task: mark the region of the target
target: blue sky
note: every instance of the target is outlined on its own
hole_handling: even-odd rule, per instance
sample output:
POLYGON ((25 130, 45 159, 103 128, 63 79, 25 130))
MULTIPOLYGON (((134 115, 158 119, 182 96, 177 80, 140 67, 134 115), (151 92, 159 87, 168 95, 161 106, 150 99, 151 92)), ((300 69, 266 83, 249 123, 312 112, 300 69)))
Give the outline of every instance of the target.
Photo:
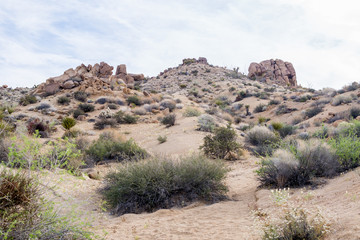
POLYGON ((154 76, 164 69, 178 65, 183 58, 205 56, 211 64, 230 68, 239 67, 245 74, 250 63, 273 58, 277 58, 292 62, 298 75, 298 82, 305 87, 319 88, 328 87, 339 88, 354 81, 360 81, 357 72, 360 65, 360 3, 354 0, 335 1, 331 0, 271 0, 231 0, 227 1, 213 0, 182 1, 162 0, 147 1, 143 0, 109 0, 101 1, 65 0, 61 1, 45 0, 0 0, 0 85, 5 84, 13 87, 20 86, 30 86, 44 82, 48 77, 60 75, 67 69, 82 64, 92 64, 103 61, 115 66, 125 62, 129 72, 142 73, 148 76, 154 76))

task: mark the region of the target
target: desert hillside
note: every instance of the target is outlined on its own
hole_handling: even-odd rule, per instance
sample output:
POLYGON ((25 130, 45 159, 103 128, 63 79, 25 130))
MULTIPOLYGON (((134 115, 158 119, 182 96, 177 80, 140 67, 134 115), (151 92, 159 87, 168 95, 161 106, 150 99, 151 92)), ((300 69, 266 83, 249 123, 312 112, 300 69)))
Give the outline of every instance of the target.
MULTIPOLYGON (((36 232, 33 239, 55 239, 62 234, 67 239, 288 239, 360 239, 360 169, 360 84, 355 82, 338 90, 324 87, 320 90, 304 88, 298 84, 294 67, 291 63, 278 59, 249 64, 249 72, 241 73, 238 68, 231 69, 211 65, 205 57, 184 59, 178 66, 169 68, 153 77, 147 77, 140 73, 128 73, 124 63, 115 68, 103 62, 92 65, 82 65, 66 70, 61 76, 51 77, 34 88, 18 88, 0 87, 0 158, 4 175, 18 171, 37 179, 43 201, 53 203, 57 216, 73 219, 68 223, 81 226, 81 230, 63 225, 36 232), (40 238, 46 235, 54 238, 40 238)), ((5 214, 7 210, 25 212, 23 222, 29 222, 27 212, 30 200, 14 200, 10 208, 5 200, 11 192, 22 192, 15 186, 9 193, 0 190, 0 210, 5 214)), ((2 238, 8 234, 29 234, 31 227, 8 216, 0 225, 2 238)), ((9 189, 2 179, 0 189, 9 189)), ((43 218, 38 217, 38 227, 43 218)))

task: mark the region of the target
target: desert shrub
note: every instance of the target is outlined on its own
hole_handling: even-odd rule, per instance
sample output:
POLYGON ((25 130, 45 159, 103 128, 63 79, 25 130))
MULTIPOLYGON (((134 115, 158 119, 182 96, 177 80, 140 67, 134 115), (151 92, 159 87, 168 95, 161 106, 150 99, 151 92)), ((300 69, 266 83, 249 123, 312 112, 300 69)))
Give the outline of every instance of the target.
POLYGON ((298 138, 302 140, 308 140, 309 138, 309 133, 307 132, 302 132, 298 134, 298 138))
POLYGON ((261 125, 269 120, 268 118, 261 116, 259 116, 258 119, 258 123, 261 125))
POLYGON ((36 178, 28 172, 9 170, 3 168, 0 173, 0 212, 1 216, 0 231, 0 238, 17 240, 28 239, 91 239, 93 235, 81 229, 84 225, 76 223, 67 217, 59 217, 53 208, 51 202, 46 201, 42 196, 42 191, 41 186, 36 178))
POLYGON ((214 119, 211 115, 207 114, 202 114, 202 115, 198 117, 198 126, 197 130, 207 132, 213 132, 216 126, 216 123, 214 119))
POLYGON ((328 137, 329 137, 329 130, 328 126, 324 125, 322 126, 320 126, 322 127, 313 133, 313 137, 317 138, 324 139, 328 137))
POLYGON ((51 105, 47 103, 41 103, 40 105, 35 108, 38 110, 43 110, 51 108, 51 105))
POLYGON ((187 107, 184 112, 183 115, 186 117, 196 117, 201 115, 201 113, 198 109, 191 107, 187 107))
POLYGON ((359 166, 360 166, 360 138, 354 134, 352 133, 351 133, 347 135, 341 135, 339 136, 335 139, 331 139, 330 138, 329 143, 334 150, 335 148, 335 152, 338 157, 341 167, 341 171, 344 171, 355 168, 359 166))
POLYGON ((279 105, 276 110, 276 115, 287 114, 285 113, 290 113, 297 110, 296 108, 290 108, 286 106, 288 105, 284 104, 281 104, 283 105, 279 105))
POLYGON ((76 120, 74 118, 66 117, 64 118, 63 118, 62 122, 62 126, 67 130, 69 130, 76 125, 76 120))
POLYGON ((271 125, 274 129, 274 130, 278 131, 280 129, 284 126, 284 124, 279 122, 272 122, 271 125))
POLYGON ((120 111, 116 113, 114 117, 115 118, 117 123, 124 124, 136 124, 138 119, 138 117, 136 116, 131 115, 123 112, 124 111, 120 111))
POLYGON ((27 105, 36 103, 37 101, 36 97, 33 95, 26 95, 22 97, 21 97, 19 101, 19 104, 23 106, 27 106, 27 105))
POLYGON ((350 108, 350 118, 356 119, 359 115, 360 117, 360 108, 358 107, 354 107, 350 108))
POLYGON ((15 130, 16 126, 13 124, 3 120, 0 120, 0 139, 5 136, 9 135, 9 133, 13 132, 15 130))
POLYGON ((176 119, 176 115, 174 114, 169 114, 165 116, 161 119, 161 124, 166 125, 166 127, 170 127, 175 125, 176 119))
POLYGON ((95 107, 95 106, 91 104, 83 103, 84 104, 79 104, 78 108, 84 112, 85 112, 85 113, 94 111, 95 107))
POLYGON ((61 96, 57 98, 57 103, 63 105, 68 105, 70 102, 71 101, 70 98, 69 98, 65 96, 61 96))
POLYGON ((7 111, 10 115, 11 114, 15 111, 15 108, 12 106, 8 105, 2 105, 4 106, 0 106, 0 113, 7 111))
POLYGON ((204 152, 206 156, 213 158, 217 158, 224 159, 225 157, 229 157, 228 154, 235 153, 235 154, 239 153, 240 146, 239 145, 236 141, 237 136, 235 131, 231 127, 229 123, 226 127, 220 127, 215 129, 214 131, 214 135, 213 136, 209 135, 204 138, 204 142, 202 146, 200 147, 204 152))
POLYGON ((331 103, 333 106, 337 106, 341 104, 344 104, 352 102, 352 100, 350 96, 338 95, 340 96, 336 96, 335 99, 334 97, 331 103))
POLYGON ((275 99, 274 99, 270 100, 270 101, 268 105, 279 105, 280 103, 280 101, 275 99))
POLYGON ((118 106, 116 104, 110 103, 108 104, 108 108, 114 110, 118 109, 118 106))
POLYGON ((157 141, 158 139, 159 144, 161 144, 167 141, 167 136, 158 136, 157 141))
POLYGON ((138 107, 133 110, 133 111, 135 115, 144 115, 148 112, 144 109, 146 108, 140 107, 138 107))
POLYGON ((28 133, 32 135, 36 133, 38 133, 41 138, 48 138, 50 135, 51 130, 49 124, 38 118, 31 118, 27 123, 27 127, 28 133))
POLYGON ((306 117, 311 118, 315 116, 324 110, 323 109, 323 108, 319 106, 315 106, 317 107, 313 107, 306 110, 304 114, 305 116, 306 117))
POLYGON ((73 116, 76 120, 77 118, 77 117, 81 115, 85 115, 85 112, 83 110, 79 109, 75 109, 73 112, 73 116))
POLYGON ((301 117, 297 117, 293 119, 291 123, 292 125, 296 125, 302 122, 303 120, 303 118, 301 117))
POLYGON ((97 120, 94 125, 94 129, 100 130, 105 129, 106 126, 115 127, 117 125, 117 121, 115 119, 109 118, 101 118, 97 120))
POLYGON ((113 160, 117 161, 142 159, 148 156, 147 152, 136 144, 133 140, 123 141, 112 136, 107 136, 101 135, 98 140, 94 141, 86 151, 86 154, 96 163, 103 161, 113 160))
POLYGON ((170 208, 176 206, 184 206, 196 200, 204 200, 208 202, 215 202, 224 199, 227 188, 223 183, 227 170, 220 161, 209 160, 201 156, 193 156, 183 158, 177 161, 165 159, 154 158, 148 161, 133 162, 122 166, 117 172, 111 173, 105 177, 107 185, 103 191, 105 199, 114 213, 121 215, 127 213, 140 213, 144 211, 151 212, 160 208, 170 208))
POLYGON ((129 104, 133 104, 138 106, 142 104, 141 101, 141 99, 137 96, 133 95, 135 96, 129 96, 127 99, 127 103, 129 104))
POLYGON ((74 93, 74 98, 77 100, 81 102, 86 102, 88 95, 86 92, 80 91, 78 91, 74 93))
POLYGON ((260 104, 256 106, 253 112, 256 113, 262 112, 266 110, 266 105, 262 104, 260 104))
POLYGON ((104 104, 108 102, 108 99, 103 97, 98 99, 94 102, 97 104, 104 104))
POLYGON ((278 139, 275 134, 266 127, 264 126, 256 126, 248 131, 246 136, 245 139, 246 142, 256 146, 257 145, 271 144, 276 142, 279 140, 278 139))
POLYGON ((332 177, 339 171, 339 164, 335 152, 325 143, 318 140, 311 140, 306 142, 301 142, 296 146, 288 146, 284 149, 280 149, 275 152, 272 157, 267 158, 261 162, 261 167, 257 172, 259 176, 259 179, 262 185, 278 187, 285 187, 302 186, 310 183, 310 180, 315 177, 332 177))
POLYGON ((284 124, 281 128, 277 130, 281 137, 284 138, 289 135, 291 135, 295 133, 296 131, 296 127, 286 124, 284 124))
POLYGON ((160 106, 165 109, 168 108, 171 113, 176 107, 176 103, 174 101, 167 99, 164 100, 160 102, 160 106))
POLYGON ((294 239, 319 240, 324 239, 325 236, 328 230, 328 227, 323 217, 318 213, 310 218, 309 215, 311 215, 304 210, 300 208, 292 208, 286 210, 284 216, 281 216, 279 220, 275 222, 265 224, 264 229, 263 228, 264 234, 262 239, 271 240, 285 240, 289 239, 296 240, 294 239))

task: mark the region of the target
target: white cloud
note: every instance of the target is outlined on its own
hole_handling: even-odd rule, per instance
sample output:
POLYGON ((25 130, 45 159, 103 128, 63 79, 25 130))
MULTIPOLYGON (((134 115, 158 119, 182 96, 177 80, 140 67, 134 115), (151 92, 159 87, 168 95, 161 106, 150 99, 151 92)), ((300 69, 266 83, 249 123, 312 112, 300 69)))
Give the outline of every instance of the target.
POLYGON ((178 65, 182 58, 204 56, 214 65, 233 67, 239 66, 241 71, 246 71, 250 62, 274 58, 279 58, 293 63, 298 75, 298 81, 304 86, 319 88, 330 86, 338 88, 353 81, 357 81, 355 74, 360 58, 360 16, 357 2, 348 0, 340 2, 331 0, 325 1, 296 0, 292 1, 279 0, 227 1, 214 0, 206 1, 160 1, 128 0, 85 1, 78 0, 53 2, 42 0, 21 1, 17 0, 4 0, 0 12, 0 84, 4 83, 13 86, 31 86, 45 81, 48 77, 58 75, 70 67, 75 67, 81 63, 92 64, 96 62, 105 61, 113 65, 126 63, 130 72, 142 72, 146 75, 155 75, 166 68, 178 65))

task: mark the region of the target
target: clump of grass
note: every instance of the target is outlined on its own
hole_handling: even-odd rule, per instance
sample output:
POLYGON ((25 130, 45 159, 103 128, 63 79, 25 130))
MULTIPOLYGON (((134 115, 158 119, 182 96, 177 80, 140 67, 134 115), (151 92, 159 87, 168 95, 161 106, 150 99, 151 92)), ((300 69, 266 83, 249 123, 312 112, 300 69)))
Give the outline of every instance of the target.
POLYGON ((157 141, 158 139, 159 144, 165 143, 167 140, 167 136, 158 136, 157 141))
POLYGON ((140 213, 145 211, 150 212, 162 208, 170 208, 176 206, 184 206, 196 200, 204 200, 208 202, 214 202, 225 199, 225 195, 227 188, 223 182, 225 178, 227 170, 222 162, 210 160, 198 155, 188 156, 177 161, 170 159, 153 158, 147 161, 134 162, 124 165, 115 172, 106 176, 107 185, 103 191, 104 198, 114 213, 119 215, 127 213, 140 213))
POLYGON ((26 95, 22 97, 21 97, 19 101, 19 104, 23 106, 27 106, 27 105, 36 103, 37 101, 36 97, 33 95, 26 95))
POLYGON ((86 102, 87 98, 88 98, 88 94, 86 92, 80 91, 78 91, 74 93, 74 98, 79 101, 82 102, 86 102))
POLYGON ((191 107, 187 107, 184 112, 183 115, 186 117, 196 117, 201 115, 201 113, 198 109, 191 107))
POLYGON ((205 155, 212 158, 218 158, 222 159, 226 158, 232 160, 230 155, 233 153, 237 156, 239 152, 240 146, 236 141, 237 136, 235 131, 231 127, 229 123, 226 127, 220 127, 215 129, 213 136, 209 135, 204 138, 204 144, 199 148, 204 151, 205 155))
POLYGON ((175 125, 176 119, 176 115, 174 114, 169 114, 165 116, 164 116, 161 121, 161 124, 166 125, 166 127, 170 127, 175 125))
POLYGON ((118 139, 111 135, 107 135, 101 134, 98 140, 94 141, 91 145, 86 151, 87 155, 96 163, 103 161, 113 160, 116 161, 133 160, 142 159, 148 156, 147 152, 136 144, 133 140, 123 141, 120 139, 118 139))

